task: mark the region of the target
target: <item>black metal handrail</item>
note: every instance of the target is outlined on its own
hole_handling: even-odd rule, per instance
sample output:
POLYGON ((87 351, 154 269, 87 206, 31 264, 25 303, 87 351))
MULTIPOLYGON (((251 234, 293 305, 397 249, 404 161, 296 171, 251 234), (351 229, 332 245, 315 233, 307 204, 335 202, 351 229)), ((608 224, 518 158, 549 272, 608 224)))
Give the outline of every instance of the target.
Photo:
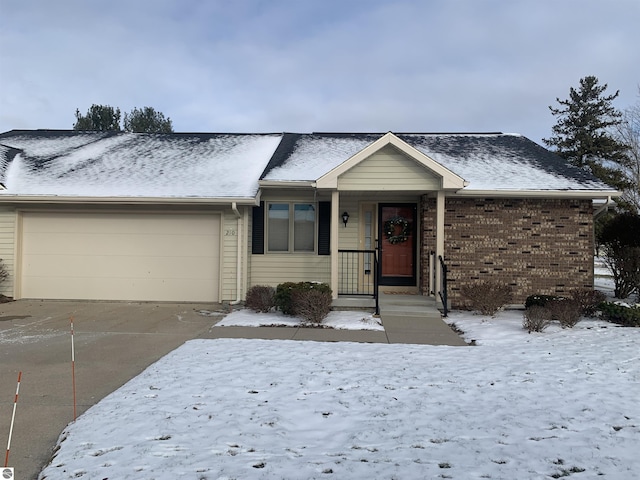
POLYGON ((375 301, 376 314, 379 314, 378 261, 376 250, 368 250, 342 249, 338 251, 339 253, 339 276, 338 295, 366 296, 372 296, 375 301))
POLYGON ((448 305, 447 274, 447 267, 444 261, 442 256, 438 256, 439 261, 441 269, 441 287, 439 292, 438 292, 443 304, 443 316, 446 317, 448 316, 448 305))

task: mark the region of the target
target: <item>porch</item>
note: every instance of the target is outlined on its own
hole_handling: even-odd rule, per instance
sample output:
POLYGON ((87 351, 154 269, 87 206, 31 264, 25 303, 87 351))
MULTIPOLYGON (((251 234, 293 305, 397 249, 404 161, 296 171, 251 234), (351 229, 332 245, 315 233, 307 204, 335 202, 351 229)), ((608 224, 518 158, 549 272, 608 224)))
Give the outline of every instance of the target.
POLYGON ((381 314, 384 307, 392 307, 396 310, 412 313, 430 312, 447 317, 448 311, 447 286, 447 267, 442 258, 436 258, 436 252, 430 252, 428 271, 429 285, 440 285, 439 290, 429 292, 429 296, 421 295, 418 286, 402 286, 380 285, 379 279, 380 267, 378 250, 338 250, 339 262, 337 295, 333 300, 333 310, 361 310, 372 309, 377 314, 381 314))

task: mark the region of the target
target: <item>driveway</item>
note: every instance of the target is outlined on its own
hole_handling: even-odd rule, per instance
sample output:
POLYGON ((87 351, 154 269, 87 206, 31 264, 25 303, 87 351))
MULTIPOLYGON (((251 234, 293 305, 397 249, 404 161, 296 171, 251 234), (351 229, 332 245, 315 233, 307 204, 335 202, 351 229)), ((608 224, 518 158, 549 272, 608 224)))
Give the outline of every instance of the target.
POLYGON ((78 416, 105 396, 118 388, 151 364, 186 341, 205 335, 222 316, 201 312, 223 312, 221 305, 152 303, 33 301, 22 301, 0 304, 0 444, 4 453, 8 436, 18 374, 22 370, 22 378, 8 466, 14 467, 16 478, 27 480, 36 479, 41 469, 49 460, 58 437, 65 426, 73 420, 70 317, 74 318, 75 362, 77 409, 78 416))

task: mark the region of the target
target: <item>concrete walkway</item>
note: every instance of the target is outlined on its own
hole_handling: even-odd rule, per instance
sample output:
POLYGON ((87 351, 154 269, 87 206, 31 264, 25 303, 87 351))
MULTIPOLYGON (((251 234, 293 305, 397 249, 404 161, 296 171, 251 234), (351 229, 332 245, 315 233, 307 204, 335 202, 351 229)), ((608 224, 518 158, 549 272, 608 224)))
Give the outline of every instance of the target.
POLYGON ((433 298, 417 295, 386 295, 381 292, 380 303, 380 313, 385 332, 361 330, 356 331, 301 327, 212 327, 203 338, 239 338, 272 339, 308 341, 382 343, 397 343, 431 345, 463 346, 467 345, 442 319, 433 298))
POLYGON ((444 322, 433 298, 419 295, 397 295, 381 293, 379 301, 381 318, 389 343, 396 343, 434 345, 463 346, 467 345, 461 337, 452 330, 448 324, 444 322))

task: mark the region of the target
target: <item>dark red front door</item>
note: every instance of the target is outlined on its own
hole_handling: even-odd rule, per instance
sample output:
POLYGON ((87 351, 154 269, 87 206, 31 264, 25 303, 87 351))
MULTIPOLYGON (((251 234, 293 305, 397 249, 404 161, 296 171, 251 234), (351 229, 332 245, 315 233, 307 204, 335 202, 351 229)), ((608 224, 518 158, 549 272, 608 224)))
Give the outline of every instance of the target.
POLYGON ((379 204, 379 237, 381 251, 380 256, 380 285, 402 285, 411 286, 416 285, 416 209, 416 204, 379 204))

